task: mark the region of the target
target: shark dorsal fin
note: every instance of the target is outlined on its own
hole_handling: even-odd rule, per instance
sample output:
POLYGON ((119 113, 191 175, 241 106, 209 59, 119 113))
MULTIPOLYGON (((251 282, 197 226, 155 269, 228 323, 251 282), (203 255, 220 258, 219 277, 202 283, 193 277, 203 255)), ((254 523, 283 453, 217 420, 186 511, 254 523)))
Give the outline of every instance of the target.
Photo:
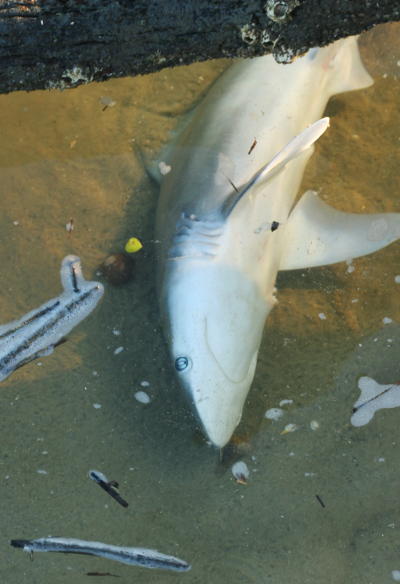
POLYGON ((296 136, 266 164, 258 170, 239 192, 234 192, 225 202, 222 209, 222 213, 225 218, 229 216, 238 203, 250 190, 255 185, 269 180, 284 168, 287 163, 298 156, 303 152, 313 145, 313 144, 326 130, 329 126, 329 117, 325 117, 316 121, 296 136))

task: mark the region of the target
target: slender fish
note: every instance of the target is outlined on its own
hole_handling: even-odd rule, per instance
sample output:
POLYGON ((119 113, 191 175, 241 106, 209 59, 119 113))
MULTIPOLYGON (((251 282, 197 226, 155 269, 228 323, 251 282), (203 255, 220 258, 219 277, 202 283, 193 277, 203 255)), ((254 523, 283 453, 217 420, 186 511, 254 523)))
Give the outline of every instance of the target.
POLYGON ((123 507, 128 507, 128 502, 121 497, 117 490, 118 488, 118 483, 115 481, 110 481, 102 472, 95 470, 90 470, 88 474, 89 478, 93 480, 106 492, 123 507))
POLYGON ((51 552, 74 553, 97 556, 102 557, 130 565, 135 565, 144 567, 170 570, 175 571, 187 571, 192 567, 187 562, 173 556, 163 554, 155 550, 132 547, 124 547, 106 544, 104 543, 70 538, 52 537, 45 537, 43 538, 28 540, 11 540, 11 545, 31 553, 36 552, 51 552))
POLYGON ((76 325, 90 314, 104 293, 104 288, 101 283, 93 281, 86 281, 82 275, 81 262, 78 256, 68 255, 62 261, 60 274, 64 292, 57 297, 50 300, 16 320, 0 326, 0 381, 2 381, 16 369, 37 358, 50 355, 56 347, 76 325))

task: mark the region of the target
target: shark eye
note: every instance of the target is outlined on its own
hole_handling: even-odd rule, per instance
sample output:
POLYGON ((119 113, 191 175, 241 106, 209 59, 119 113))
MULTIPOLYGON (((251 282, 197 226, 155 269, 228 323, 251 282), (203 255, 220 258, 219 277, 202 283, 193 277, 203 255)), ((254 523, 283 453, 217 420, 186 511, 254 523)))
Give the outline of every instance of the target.
POLYGON ((190 362, 189 358, 184 356, 181 356, 175 359, 175 369, 179 372, 185 371, 185 370, 189 368, 190 362))

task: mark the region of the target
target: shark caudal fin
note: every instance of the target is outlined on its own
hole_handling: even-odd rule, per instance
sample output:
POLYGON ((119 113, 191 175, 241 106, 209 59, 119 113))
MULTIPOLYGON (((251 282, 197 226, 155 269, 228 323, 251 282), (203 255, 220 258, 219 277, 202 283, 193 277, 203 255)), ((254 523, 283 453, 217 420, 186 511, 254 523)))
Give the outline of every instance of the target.
POLYGON ((327 48, 326 54, 321 51, 322 66, 331 69, 332 73, 329 78, 329 82, 327 87, 328 95, 332 95, 348 91, 356 90, 368 87, 372 85, 374 81, 365 68, 361 59, 356 35, 337 41, 327 48), (331 47, 332 51, 328 51, 331 47))
POLYGON ((237 204, 251 189, 254 185, 262 183, 269 180, 279 172, 292 160, 297 157, 313 145, 326 130, 329 126, 329 117, 325 117, 316 121, 296 136, 266 164, 258 170, 240 191, 235 193, 225 202, 221 213, 226 217, 231 213, 237 204))
POLYGON ((320 199, 314 191, 307 191, 300 200, 292 212, 285 227, 285 246, 279 270, 286 270, 327 265, 351 259, 372 253, 388 245, 400 237, 400 213, 360 214, 341 212, 329 206, 320 199))

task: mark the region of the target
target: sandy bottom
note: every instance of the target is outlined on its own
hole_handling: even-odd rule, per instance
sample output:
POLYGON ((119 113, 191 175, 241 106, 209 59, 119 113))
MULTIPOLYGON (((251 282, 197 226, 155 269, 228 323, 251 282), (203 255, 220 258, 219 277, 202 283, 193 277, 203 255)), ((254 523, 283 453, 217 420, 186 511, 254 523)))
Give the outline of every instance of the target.
MULTIPOLYGON (((353 271, 345 264, 279 276, 279 303, 267 323, 254 384, 235 441, 239 456, 251 469, 247 486, 237 484, 229 471, 234 458, 220 464, 217 453, 203 442, 175 380, 160 329, 156 294, 153 228, 158 192, 144 171, 141 156, 154 158, 182 117, 228 63, 224 61, 192 66, 141 78, 116 80, 63 92, 18 93, 0 97, 1 152, 0 159, 1 323, 14 319, 60 293, 59 266, 66 253, 80 255, 86 277, 94 278, 99 264, 110 252, 119 251, 130 236, 140 237, 145 247, 136 257, 135 280, 120 288, 109 286, 100 305, 51 356, 21 368, 1 384, 0 413, 1 581, 7 584, 88 583, 87 572, 111 572, 127 582, 166 583, 182 578, 189 583, 383 584, 393 582, 391 571, 400 569, 399 495, 400 469, 399 409, 378 412, 371 423, 358 429, 350 426, 351 407, 358 397, 357 378, 366 374, 385 384, 400 380, 400 283, 399 243, 353 263, 353 271), (36 553, 33 564, 27 555, 8 546, 11 538, 36 538, 48 534, 154 548, 192 562, 192 571, 184 575, 140 569, 90 557, 36 553), (121 495, 131 503, 127 510, 119 506, 86 476, 93 467, 119 482, 121 495), (278 422, 265 419, 264 412, 284 399, 294 400, 278 422), (143 389, 152 397, 149 405, 138 402, 133 395, 143 389), (288 422, 298 425, 296 432, 280 434, 288 422), (68 234, 65 225, 73 218, 74 230, 68 234)), ((342 211, 399 211, 400 83, 399 26, 382 28, 363 40, 363 53, 377 81, 372 88, 333 98, 327 108, 333 125, 309 164, 303 187, 320 189, 321 196, 342 211)))

